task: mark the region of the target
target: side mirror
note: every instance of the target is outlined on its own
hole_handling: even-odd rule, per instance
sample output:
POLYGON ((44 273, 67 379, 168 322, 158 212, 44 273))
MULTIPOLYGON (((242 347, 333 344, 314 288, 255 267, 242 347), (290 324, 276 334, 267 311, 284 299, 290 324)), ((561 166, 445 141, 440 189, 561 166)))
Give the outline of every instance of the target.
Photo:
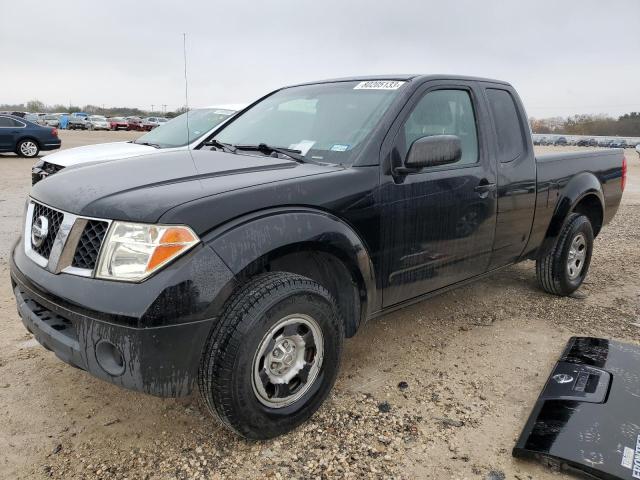
POLYGON ((427 167, 439 166, 454 163, 460 160, 462 153, 460 137, 453 135, 437 135, 421 137, 417 139, 412 143, 402 168, 396 169, 397 173, 411 173, 427 167))

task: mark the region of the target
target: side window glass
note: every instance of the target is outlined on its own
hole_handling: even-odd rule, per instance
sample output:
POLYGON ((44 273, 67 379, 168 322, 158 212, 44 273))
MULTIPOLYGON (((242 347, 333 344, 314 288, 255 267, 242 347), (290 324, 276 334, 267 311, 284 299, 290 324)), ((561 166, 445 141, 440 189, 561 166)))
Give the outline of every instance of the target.
POLYGON ((7 117, 0 117, 0 127, 12 127, 13 125, 13 120, 7 117))
POLYGON ((508 91, 499 89, 487 89, 487 96, 496 131, 497 141, 497 152, 498 160, 503 163, 512 161, 524 153, 526 144, 524 134, 522 130, 522 122, 519 116, 515 101, 512 96, 508 91))
POLYGON ((460 137, 462 148, 462 158, 455 165, 471 164, 478 162, 478 145, 476 121, 471 98, 469 92, 462 90, 437 90, 426 93, 418 103, 406 121, 401 132, 398 148, 404 159, 413 142, 421 137, 437 135, 454 135, 460 137))

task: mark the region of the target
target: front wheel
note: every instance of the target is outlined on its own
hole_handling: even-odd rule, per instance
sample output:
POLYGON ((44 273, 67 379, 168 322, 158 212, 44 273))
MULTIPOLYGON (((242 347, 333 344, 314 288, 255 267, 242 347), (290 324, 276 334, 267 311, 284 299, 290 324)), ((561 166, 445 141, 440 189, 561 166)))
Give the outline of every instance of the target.
POLYGON ((585 215, 573 213, 568 218, 551 250, 544 256, 538 258, 536 264, 536 273, 539 286, 549 293, 561 296, 568 296, 580 287, 586 277, 589 268, 593 247, 594 236, 591 222, 585 215))
POLYGON ((22 157, 32 158, 37 156, 39 152, 39 146, 37 142, 31 139, 27 139, 19 142, 16 149, 17 154, 22 157))
POLYGON ((271 438, 290 431, 308 419, 321 405, 331 390, 338 372, 343 342, 344 330, 335 301, 326 289, 311 279, 293 274, 277 272, 257 276, 242 287, 233 295, 208 340, 199 370, 199 385, 201 394, 210 411, 228 427, 245 438, 258 439, 271 438))

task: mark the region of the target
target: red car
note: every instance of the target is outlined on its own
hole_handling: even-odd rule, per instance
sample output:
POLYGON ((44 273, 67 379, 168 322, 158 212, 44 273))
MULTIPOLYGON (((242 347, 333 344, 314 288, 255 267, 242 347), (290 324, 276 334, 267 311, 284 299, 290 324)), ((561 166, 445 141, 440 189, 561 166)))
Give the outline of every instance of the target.
POLYGON ((127 117, 124 119, 128 122, 129 128, 129 130, 143 131, 145 130, 142 119, 139 117, 127 117))
POLYGON ((126 130, 130 130, 129 122, 124 118, 122 117, 114 117, 109 119, 110 126, 111 130, 118 130, 122 129, 126 130))

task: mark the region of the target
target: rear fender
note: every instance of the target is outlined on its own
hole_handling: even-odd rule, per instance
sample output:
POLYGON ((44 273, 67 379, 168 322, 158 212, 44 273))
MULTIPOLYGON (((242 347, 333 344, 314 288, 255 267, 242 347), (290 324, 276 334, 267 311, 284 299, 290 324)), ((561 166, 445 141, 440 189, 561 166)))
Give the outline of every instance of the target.
POLYGON ((544 240, 539 251, 539 256, 544 256, 550 251, 561 231, 569 214, 575 211, 577 205, 587 196, 593 196, 597 198, 604 214, 604 196, 601 183, 595 175, 589 172, 582 172, 571 179, 561 190, 544 240))

